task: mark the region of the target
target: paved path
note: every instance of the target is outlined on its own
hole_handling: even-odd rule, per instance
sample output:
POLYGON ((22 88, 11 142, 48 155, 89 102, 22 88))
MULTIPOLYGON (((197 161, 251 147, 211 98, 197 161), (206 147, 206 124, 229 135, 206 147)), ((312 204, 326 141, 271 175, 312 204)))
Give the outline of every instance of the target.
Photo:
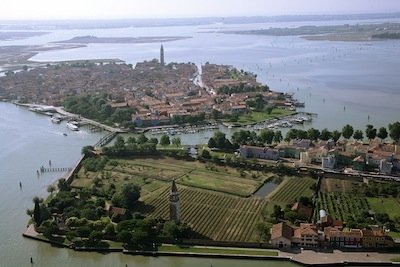
POLYGON ((304 263, 309 264, 322 264, 342 262, 390 262, 392 258, 400 257, 400 254, 390 253, 366 252, 344 252, 339 250, 335 250, 331 253, 327 252, 316 252, 312 250, 304 250, 299 254, 283 252, 279 251, 279 256, 292 257, 293 260, 304 263))
POLYGON ((32 237, 36 237, 40 234, 37 232, 36 231, 33 224, 30 224, 24 233, 24 235, 32 237))

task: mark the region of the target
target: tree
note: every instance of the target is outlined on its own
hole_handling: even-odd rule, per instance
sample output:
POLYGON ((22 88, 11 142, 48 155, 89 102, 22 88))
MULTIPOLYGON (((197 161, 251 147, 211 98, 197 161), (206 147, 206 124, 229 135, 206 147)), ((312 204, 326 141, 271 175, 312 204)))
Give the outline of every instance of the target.
POLYGON ((363 138, 363 132, 360 130, 356 130, 353 135, 354 139, 358 140, 362 140, 363 138))
POLYGON ((137 141, 138 144, 143 144, 147 142, 148 140, 148 138, 142 133, 138 136, 137 141))
POLYGON ((369 140, 375 139, 375 138, 377 134, 377 129, 372 126, 374 125, 368 124, 366 127, 366 132, 365 130, 366 136, 369 140))
POLYGON ((285 141, 290 142, 292 140, 297 138, 297 129, 291 129, 286 133, 285 140, 285 141))
POLYGON ((174 146, 179 147, 181 144, 181 138, 180 137, 176 137, 171 139, 173 140, 171 141, 173 145, 176 145, 174 146))
POLYGON ((93 155, 94 147, 92 146, 84 146, 81 151, 81 155, 82 154, 86 156, 89 157, 93 155))
POLYGON ((131 136, 127 139, 127 144, 133 145, 131 144, 136 144, 136 140, 135 137, 131 136))
POLYGON ((380 129, 379 127, 379 130, 377 134, 378 138, 380 138, 382 141, 388 137, 388 133, 385 127, 381 127, 380 129))
POLYGON ((261 222, 260 222, 256 224, 256 231, 258 232, 259 236, 259 241, 261 242, 265 242, 269 240, 270 232, 270 228, 269 228, 267 223, 261 222))
POLYGON ((208 147, 211 148, 215 148, 216 147, 216 143, 213 137, 211 137, 208 142, 208 147))
POLYGON ((276 219, 274 220, 278 220, 282 218, 283 218, 284 214, 284 212, 280 206, 278 205, 274 205, 273 210, 272 216, 276 219))
POLYGON ((33 219, 37 226, 40 226, 41 222, 42 224, 41 210, 40 205, 40 201, 38 197, 36 197, 33 199, 34 203, 34 208, 33 215, 33 219))
POLYGON ((344 126, 342 130, 342 134, 344 138, 348 139, 351 138, 352 134, 353 136, 354 131, 353 127, 350 125, 348 124, 344 126))
POLYGON ((280 143, 283 139, 283 137, 281 131, 280 132, 279 130, 275 132, 274 135, 273 141, 276 143, 280 143))
POLYGON ((274 131, 269 129, 264 129, 260 131, 259 136, 259 140, 263 143, 271 144, 274 138, 274 131))
POLYGON ((165 134, 161 136, 160 141, 161 142, 159 142, 161 146, 166 146, 170 145, 170 140, 168 135, 165 134))
POLYGON ((119 135, 118 135, 114 144, 114 148, 119 151, 121 151, 125 150, 125 141, 123 137, 119 135))
POLYGON ((297 139, 307 139, 308 137, 307 131, 299 129, 297 131, 297 139))
POLYGON ((320 131, 318 129, 310 128, 307 132, 307 136, 309 139, 313 141, 317 141, 320 137, 320 131))
POLYGON ((207 159, 211 159, 211 155, 209 151, 207 149, 203 149, 201 155, 202 158, 207 159))
POLYGON ((394 122, 396 123, 389 124, 388 128, 389 130, 389 135, 395 143, 399 144, 400 142, 400 122, 394 122))
POLYGON ((47 192, 49 192, 50 194, 54 194, 53 193, 56 189, 57 188, 53 185, 49 185, 47 188, 47 192))
POLYGON ((274 106, 272 105, 267 105, 265 108, 265 112, 266 110, 267 114, 271 114, 274 108, 274 106))
POLYGON ((131 232, 126 230, 124 230, 120 231, 117 235, 117 240, 125 244, 129 244, 130 243, 132 238, 132 234, 131 232))
POLYGON ((339 140, 342 134, 340 131, 336 130, 335 129, 332 133, 332 139, 336 142, 339 140))
POLYGON ((151 138, 147 141, 150 143, 157 145, 158 143, 158 139, 154 137, 152 138, 151 138))
POLYGON ((330 139, 331 137, 332 139, 332 133, 326 128, 322 130, 321 133, 320 139, 326 141, 330 139))
POLYGON ((121 191, 125 205, 127 208, 131 208, 135 205, 137 201, 140 197, 140 190, 141 190, 140 186, 139 186, 135 184, 126 184, 122 187, 121 191))

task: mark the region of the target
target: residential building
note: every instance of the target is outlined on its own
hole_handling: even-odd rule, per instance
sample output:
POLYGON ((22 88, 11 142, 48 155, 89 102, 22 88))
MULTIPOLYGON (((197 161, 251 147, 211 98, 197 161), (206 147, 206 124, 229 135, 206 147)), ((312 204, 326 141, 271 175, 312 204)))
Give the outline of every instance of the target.
POLYGON ((318 230, 316 226, 312 224, 306 223, 301 223, 299 227, 294 230, 294 234, 292 240, 292 246, 309 247, 318 247, 319 243, 319 239, 318 230))
POLYGON ((394 243, 393 239, 389 236, 385 235, 384 231, 381 228, 373 226, 362 230, 363 237, 362 238, 362 246, 365 248, 380 248, 393 247, 394 243))
POLYGON ((256 158, 270 160, 278 160, 279 158, 279 151, 280 150, 267 147, 261 147, 242 145, 239 149, 240 156, 243 158, 256 158))
POLYGON ((363 235, 362 230, 358 229, 351 229, 348 231, 342 231, 338 228, 332 227, 326 227, 324 230, 326 240, 329 244, 330 247, 337 248, 358 248, 362 246, 362 241, 363 235))
POLYGON ((292 244, 291 240, 293 236, 293 228, 284 222, 280 222, 282 223, 275 224, 272 226, 271 231, 271 243, 274 247, 285 248, 289 248, 293 245, 292 244))
POLYGON ((321 165, 322 169, 326 169, 333 170, 336 166, 336 156, 332 154, 331 154, 326 157, 322 157, 322 161, 321 165))

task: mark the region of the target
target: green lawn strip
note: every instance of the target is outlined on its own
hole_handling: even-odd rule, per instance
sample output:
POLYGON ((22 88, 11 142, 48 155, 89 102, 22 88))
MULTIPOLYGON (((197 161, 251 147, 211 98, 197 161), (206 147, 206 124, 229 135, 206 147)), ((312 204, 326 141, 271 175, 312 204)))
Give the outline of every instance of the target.
POLYGON ((389 231, 391 232, 386 233, 394 239, 396 239, 400 240, 400 232, 399 232, 389 231))
POLYGON ((270 119, 282 117, 295 113, 294 112, 289 110, 278 108, 274 108, 270 114, 269 115, 267 111, 260 112, 254 111, 248 114, 244 114, 239 117, 238 122, 240 124, 248 124, 262 122, 270 119))
POLYGON ((204 175, 203 173, 194 172, 186 176, 182 177, 179 181, 179 183, 190 186, 201 188, 209 189, 222 192, 226 192, 238 195, 246 195, 251 194, 258 185, 256 182, 250 183, 249 184, 249 180, 231 178, 226 176, 226 179, 214 177, 208 175, 204 175))
POLYGON ((400 262, 400 257, 396 257, 389 260, 393 261, 391 262, 400 262))
POLYGON ((392 220, 393 220, 395 216, 400 216, 400 204, 395 200, 397 199, 389 198, 374 198, 371 197, 367 198, 371 208, 376 213, 387 213, 392 220))
POLYGON ((187 247, 171 246, 167 246, 163 245, 158 248, 158 251, 163 252, 171 252, 192 253, 215 254, 245 255, 249 255, 272 256, 278 256, 278 252, 276 251, 266 250, 246 249, 228 248, 206 247, 187 247))

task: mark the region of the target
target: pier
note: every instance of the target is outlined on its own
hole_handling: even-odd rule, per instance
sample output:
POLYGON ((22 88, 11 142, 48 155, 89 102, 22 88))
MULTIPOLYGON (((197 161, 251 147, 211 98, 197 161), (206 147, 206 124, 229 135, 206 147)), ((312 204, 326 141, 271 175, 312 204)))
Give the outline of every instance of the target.
POLYGON ((40 169, 41 174, 42 173, 49 172, 65 172, 73 170, 71 169, 73 168, 61 167, 51 167, 47 168, 42 166, 40 169))

